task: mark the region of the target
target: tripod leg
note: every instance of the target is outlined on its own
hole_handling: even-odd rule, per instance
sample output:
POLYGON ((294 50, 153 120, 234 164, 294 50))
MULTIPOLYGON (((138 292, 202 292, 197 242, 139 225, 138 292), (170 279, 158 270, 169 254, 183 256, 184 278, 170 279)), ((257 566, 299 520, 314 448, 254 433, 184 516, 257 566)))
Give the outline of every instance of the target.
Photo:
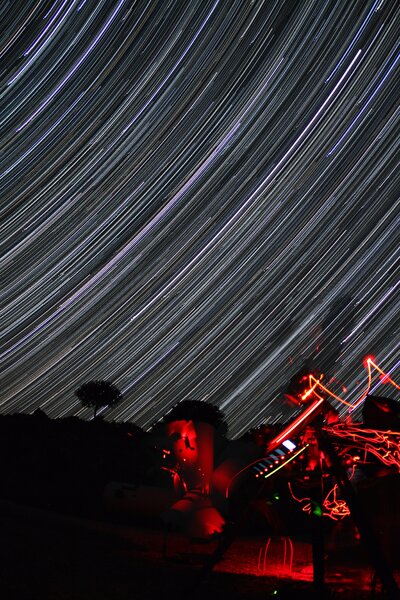
POLYGON ((311 510, 310 516, 311 522, 312 559, 313 561, 313 587, 317 598, 324 598, 326 594, 325 585, 325 573, 324 550, 324 537, 322 511, 322 490, 321 473, 318 469, 313 475, 315 480, 310 492, 311 510))

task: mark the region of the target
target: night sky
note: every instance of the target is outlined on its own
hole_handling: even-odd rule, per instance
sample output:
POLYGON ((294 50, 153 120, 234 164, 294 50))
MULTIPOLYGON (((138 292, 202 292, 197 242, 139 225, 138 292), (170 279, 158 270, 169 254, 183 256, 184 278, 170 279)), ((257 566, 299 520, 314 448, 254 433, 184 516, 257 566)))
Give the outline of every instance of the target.
MULTIPOLYGON (((307 362, 323 372, 331 390, 353 403, 368 384, 363 358, 371 354, 378 365, 399 382, 399 61, 400 9, 397 0, 239 0, 119 0, 57 0, 0 3, 0 73, 1 413, 32 412, 40 406, 49 417, 91 417, 92 409, 83 409, 73 391, 92 378, 113 381, 124 395, 123 402, 103 413, 106 419, 133 422, 147 429, 181 399, 207 400, 224 410, 232 438, 263 422, 285 421, 294 413, 282 394, 290 378, 307 362)), ((396 398, 397 390, 374 378, 375 393, 396 398)))

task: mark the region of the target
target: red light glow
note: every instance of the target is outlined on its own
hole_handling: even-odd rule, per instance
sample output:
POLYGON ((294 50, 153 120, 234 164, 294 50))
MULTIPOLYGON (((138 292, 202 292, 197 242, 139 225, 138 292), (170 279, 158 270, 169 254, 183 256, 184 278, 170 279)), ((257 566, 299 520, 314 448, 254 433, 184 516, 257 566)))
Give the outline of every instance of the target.
MULTIPOLYGON (((334 484, 333 486, 325 496, 322 505, 322 515, 336 521, 346 518, 351 514, 346 501, 338 497, 338 485, 334 484)), ((303 503, 302 511, 311 514, 311 500, 309 497, 301 498, 296 497, 292 489, 290 482, 288 482, 288 488, 291 495, 292 499, 299 503, 303 503)))
MULTIPOLYGON (((300 397, 301 401, 305 402, 313 395, 321 399, 317 392, 318 389, 340 403, 349 407, 349 412, 352 412, 356 408, 364 401, 370 390, 372 383, 372 368, 379 372, 381 383, 389 383, 399 390, 400 390, 400 385, 395 382, 390 376, 377 365, 372 356, 367 356, 363 362, 364 366, 368 369, 368 377, 366 390, 362 394, 355 403, 350 403, 334 393, 321 383, 322 375, 318 380, 314 375, 310 374, 308 377, 309 381, 309 386, 300 397)), ((347 388, 343 384, 341 385, 343 392, 347 392, 347 388)))
POLYGON ((384 377, 385 383, 389 383, 393 385, 396 389, 400 390, 400 386, 386 373, 375 363, 372 357, 368 356, 364 362, 368 369, 368 382, 366 391, 362 395, 351 407, 351 412, 365 399, 368 394, 371 387, 372 381, 372 374, 371 367, 374 367, 380 374, 381 378, 384 377))
POLYGON ((345 439, 354 447, 366 453, 370 453, 377 458, 384 464, 389 467, 396 467, 400 473, 400 432, 382 431, 371 429, 363 429, 359 427, 348 425, 339 424, 325 429, 334 437, 345 439))
POLYGON ((369 355, 365 357, 363 361, 363 364, 365 368, 369 368, 369 365, 374 363, 374 357, 369 355))
POLYGON ((318 397, 318 399, 316 400, 287 427, 277 436, 269 443, 268 450, 271 451, 287 438, 289 438, 295 431, 297 429, 303 424, 304 425, 306 420, 321 406, 324 401, 324 398, 318 397))

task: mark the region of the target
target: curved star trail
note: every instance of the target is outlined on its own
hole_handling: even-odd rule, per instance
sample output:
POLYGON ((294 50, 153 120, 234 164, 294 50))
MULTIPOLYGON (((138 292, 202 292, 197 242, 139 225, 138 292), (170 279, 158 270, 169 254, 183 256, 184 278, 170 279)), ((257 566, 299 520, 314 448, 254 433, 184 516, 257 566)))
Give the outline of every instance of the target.
MULTIPOLYGON (((334 392, 353 402, 362 394, 367 380, 363 359, 368 354, 396 380, 399 364, 399 173, 398 154, 400 10, 395 0, 355 1, 189 1, 29 0, 0 6, 1 36, 0 40, 1 340, 1 413, 32 412, 40 406, 50 417, 78 416, 90 419, 90 410, 82 408, 73 391, 86 380, 107 378, 118 386, 125 399, 104 413, 106 419, 132 421, 147 429, 181 399, 207 400, 223 409, 232 438, 263 422, 285 421, 294 413, 282 395, 287 383, 307 360, 318 366, 334 392)), ((380 395, 394 397, 396 390, 375 380, 380 395)))

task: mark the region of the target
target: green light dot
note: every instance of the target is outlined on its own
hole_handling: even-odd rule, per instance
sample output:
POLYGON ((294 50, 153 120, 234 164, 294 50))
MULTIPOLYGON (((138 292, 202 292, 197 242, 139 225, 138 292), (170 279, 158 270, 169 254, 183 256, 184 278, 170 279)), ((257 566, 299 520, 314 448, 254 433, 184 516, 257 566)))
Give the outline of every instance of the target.
POLYGON ((322 510, 320 506, 316 506, 313 511, 313 514, 316 516, 321 517, 322 515, 322 510))

